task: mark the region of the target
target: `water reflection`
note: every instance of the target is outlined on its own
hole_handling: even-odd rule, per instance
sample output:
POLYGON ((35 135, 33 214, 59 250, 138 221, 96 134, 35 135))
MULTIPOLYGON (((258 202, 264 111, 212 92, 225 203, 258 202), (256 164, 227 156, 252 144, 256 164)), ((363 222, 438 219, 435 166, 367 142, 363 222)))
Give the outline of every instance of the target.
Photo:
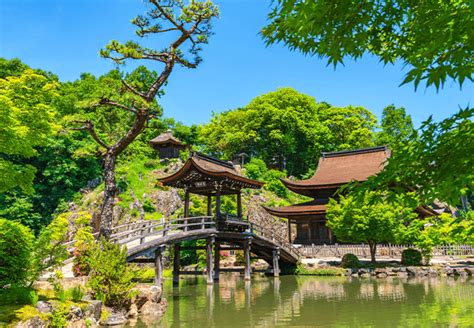
POLYGON ((362 279, 339 277, 305 277, 285 276, 278 278, 257 277, 250 282, 246 282, 238 275, 222 276, 219 284, 208 286, 203 278, 182 280, 179 289, 165 286, 169 303, 169 309, 162 321, 153 324, 157 327, 273 327, 280 326, 309 327, 428 327, 437 326, 474 327, 474 280, 468 279, 426 278, 404 279, 362 279))

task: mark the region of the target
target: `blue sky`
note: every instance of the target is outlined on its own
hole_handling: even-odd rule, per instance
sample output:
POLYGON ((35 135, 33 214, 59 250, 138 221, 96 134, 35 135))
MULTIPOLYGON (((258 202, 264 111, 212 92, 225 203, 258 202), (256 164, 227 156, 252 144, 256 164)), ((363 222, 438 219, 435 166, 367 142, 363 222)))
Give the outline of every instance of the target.
MULTIPOLYGON (((215 33, 202 53, 204 61, 196 70, 178 69, 174 71, 166 88, 166 94, 160 101, 167 117, 172 117, 187 124, 207 122, 212 113, 243 106, 256 96, 283 87, 292 87, 301 92, 314 96, 317 101, 326 101, 336 106, 359 105, 366 107, 379 117, 384 107, 393 103, 398 106, 404 106, 417 124, 432 114, 438 120, 446 117, 459 109, 473 103, 474 87, 466 82, 461 91, 457 85, 449 81, 437 94, 435 88, 420 88, 416 93, 412 85, 399 86, 404 76, 401 65, 385 67, 369 55, 356 63, 349 61, 335 70, 326 66, 325 60, 303 56, 282 46, 265 46, 258 32, 265 25, 270 6, 270 0, 221 0, 215 2, 220 6, 221 16, 214 24, 215 33)), ((81 72, 90 72, 97 75, 114 68, 112 64, 98 56, 98 50, 112 39, 124 41, 134 37, 134 30, 129 22, 136 14, 145 12, 145 5, 139 0, 0 0, 0 56, 8 58, 18 57, 31 66, 51 71, 58 75, 61 80, 73 80, 78 78, 81 72)), ((163 46, 159 39, 151 39, 149 43, 159 49, 163 46)))

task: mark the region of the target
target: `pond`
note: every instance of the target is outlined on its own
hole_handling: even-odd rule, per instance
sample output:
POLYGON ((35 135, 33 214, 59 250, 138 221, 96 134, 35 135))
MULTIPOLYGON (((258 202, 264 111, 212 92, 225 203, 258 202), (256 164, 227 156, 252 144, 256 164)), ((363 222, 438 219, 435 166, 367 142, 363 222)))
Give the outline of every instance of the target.
POLYGON ((173 288, 168 280, 165 284, 165 296, 168 300, 169 307, 161 322, 148 323, 138 322, 136 327, 282 327, 474 327, 474 279, 457 278, 370 279, 339 277, 283 276, 278 279, 260 276, 254 277, 251 283, 247 283, 238 275, 222 275, 219 284, 208 286, 203 278, 181 279, 179 288, 173 288))

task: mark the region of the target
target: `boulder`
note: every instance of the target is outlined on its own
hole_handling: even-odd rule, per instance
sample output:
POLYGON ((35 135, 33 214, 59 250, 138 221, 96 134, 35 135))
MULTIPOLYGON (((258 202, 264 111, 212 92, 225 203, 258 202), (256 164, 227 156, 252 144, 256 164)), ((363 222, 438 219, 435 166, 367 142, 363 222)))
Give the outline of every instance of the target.
POLYGON ((84 316, 84 314, 81 308, 77 306, 73 305, 70 308, 69 315, 68 313, 67 319, 70 321, 78 320, 83 318, 84 316))
POLYGON ((139 313, 137 305, 134 303, 132 303, 128 312, 127 317, 130 318, 137 318, 139 313))
POLYGON ((102 308, 102 302, 99 300, 91 300, 93 301, 89 301, 87 306, 84 312, 87 317, 91 317, 97 321, 99 321, 101 316, 102 308))
POLYGON ((161 301, 162 291, 160 287, 158 286, 153 286, 139 285, 138 287, 137 285, 138 296, 135 297, 132 303, 136 304, 138 309, 142 309, 141 308, 145 303, 150 302, 158 303, 161 301))
POLYGON ((80 319, 80 320, 69 321, 67 327, 68 328, 88 328, 88 325, 87 325, 85 320, 84 319, 80 319))
POLYGON ((45 322, 38 316, 36 316, 26 321, 18 323, 15 327, 18 328, 44 328, 47 326, 45 322))
POLYGON ((466 267, 465 270, 466 271, 468 275, 474 276, 474 267, 466 267))
POLYGON ((140 317, 161 317, 166 309, 168 304, 167 303, 166 299, 163 299, 158 303, 150 301, 146 302, 141 308, 140 311, 140 317))
POLYGON ((53 307, 51 303, 46 301, 38 301, 36 307, 37 310, 41 313, 50 313, 53 311, 53 307))
POLYGON ((397 275, 399 278, 406 278, 408 277, 408 273, 406 272, 398 272, 397 275))
POLYGON ((115 312, 111 314, 110 315, 105 321, 106 322, 101 322, 102 325, 109 326, 116 326, 123 325, 127 323, 127 320, 124 314, 115 312))

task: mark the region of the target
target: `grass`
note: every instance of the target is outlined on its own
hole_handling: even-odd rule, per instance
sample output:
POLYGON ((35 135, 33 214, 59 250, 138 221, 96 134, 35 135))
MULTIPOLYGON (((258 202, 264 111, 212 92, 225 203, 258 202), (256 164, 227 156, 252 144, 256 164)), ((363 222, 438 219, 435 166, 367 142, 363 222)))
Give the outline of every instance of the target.
POLYGON ((345 275, 345 269, 341 268, 334 267, 314 268, 310 268, 300 265, 298 265, 296 271, 294 272, 298 275, 302 275, 323 276, 340 276, 345 275))

